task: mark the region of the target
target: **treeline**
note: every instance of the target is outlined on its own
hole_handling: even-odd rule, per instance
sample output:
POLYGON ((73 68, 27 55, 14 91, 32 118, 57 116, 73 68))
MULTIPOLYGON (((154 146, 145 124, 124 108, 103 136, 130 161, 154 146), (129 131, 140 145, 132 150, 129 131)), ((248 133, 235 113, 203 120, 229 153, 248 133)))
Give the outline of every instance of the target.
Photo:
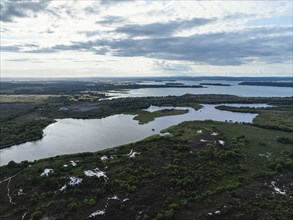
POLYGON ((232 86, 229 84, 215 83, 200 83, 200 85, 204 85, 217 86, 232 86))
POLYGON ((244 85, 259 86, 266 86, 281 87, 293 87, 293 81, 289 82, 242 82, 238 84, 240 85, 244 85))
POLYGON ((27 121, 19 123, 1 123, 0 128, 0 148, 3 148, 8 147, 12 145, 24 143, 24 142, 29 141, 36 140, 42 138, 43 134, 43 128, 53 122, 53 120, 49 119, 43 119, 41 120, 27 121))
POLYGON ((57 82, 45 82, 41 83, 37 82, 1 82, 1 87, 0 94, 59 94, 57 95, 78 93, 84 91, 104 91, 125 89, 129 89, 152 88, 204 88, 200 85, 186 85, 174 83, 162 85, 158 85, 154 84, 146 85, 137 84, 133 83, 129 84, 106 83, 102 82, 94 82, 72 81, 59 81, 57 82))

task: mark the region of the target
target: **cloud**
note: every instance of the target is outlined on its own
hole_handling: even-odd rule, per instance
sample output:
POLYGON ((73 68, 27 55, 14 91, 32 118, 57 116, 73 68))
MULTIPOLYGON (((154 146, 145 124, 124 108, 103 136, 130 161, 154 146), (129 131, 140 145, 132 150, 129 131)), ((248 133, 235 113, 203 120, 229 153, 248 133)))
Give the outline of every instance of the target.
POLYGON ((81 42, 74 42, 68 45, 57 45, 51 48, 47 48, 40 50, 33 50, 29 52, 37 53, 41 52, 74 51, 87 51, 102 55, 106 54, 121 57, 142 57, 155 58, 165 60, 174 60, 189 61, 198 64, 205 65, 203 64, 226 66, 235 66, 258 61, 269 63, 281 63, 291 60, 292 56, 292 37, 291 33, 292 27, 275 27, 271 28, 265 27, 260 28, 250 28, 235 32, 228 32, 201 34, 183 37, 165 37, 142 39, 130 39, 132 38, 118 40, 110 39, 81 42))
POLYGON ((32 59, 24 58, 21 58, 17 59, 6 59, 6 61, 15 62, 26 62, 31 60, 32 59))
POLYGON ((221 65, 240 65, 257 60, 270 63, 277 63, 290 60, 292 57, 292 35, 277 35, 281 33, 287 33, 292 30, 289 28, 261 28, 244 30, 239 32, 227 32, 196 35, 185 37, 177 37, 161 38, 134 40, 124 40, 105 43, 114 51, 114 55, 119 56, 144 56, 154 58, 169 60, 180 60, 191 61, 198 64, 221 65))
POLYGON ((106 16, 101 19, 103 20, 96 21, 96 24, 109 25, 120 23, 125 21, 127 20, 123 17, 119 16, 106 16))
POLYGON ((33 0, 19 1, 5 0, 0 4, 1 12, 1 16, 0 20, 3 22, 13 22, 15 18, 31 17, 35 16, 37 12, 44 11, 48 6, 52 0, 47 0, 31 1, 33 0))
POLYGON ((155 60, 153 64, 152 69, 155 70, 171 72, 188 72, 192 70, 192 67, 190 65, 184 64, 177 64, 172 63, 162 60, 155 60))
POLYGON ((175 33, 184 29, 189 29, 195 27, 202 26, 216 21, 216 19, 214 18, 207 19, 205 18, 194 18, 190 20, 171 21, 164 23, 154 23, 142 25, 136 25, 138 24, 131 25, 127 25, 117 28, 115 31, 119 33, 123 33, 128 35, 132 37, 137 36, 167 36, 171 34, 175 33))
POLYGON ((1 55, 3 59, 3 65, 5 69, 44 69, 44 75, 48 67, 53 66, 62 70, 73 66, 86 75, 84 69, 90 67, 101 72, 124 74, 138 74, 135 67, 146 74, 181 71, 191 74, 195 71, 206 72, 240 73, 253 72, 291 74, 292 70, 292 4, 287 1, 245 1, 241 2, 225 1, 121 1, 25 0, 1 0, 1 55), (97 67, 95 62, 78 62, 78 60, 113 60, 117 61, 114 66, 112 61, 101 63, 97 67), (72 62, 65 59, 71 56, 77 60, 72 62), (37 65, 33 62, 44 62, 37 65), (56 62, 51 58, 58 58, 56 62), (26 58, 32 61, 26 62, 26 58))
POLYGON ((16 46, 2 46, 1 44, 0 49, 0 51, 3 52, 19 52, 20 51, 20 47, 15 45, 16 46))

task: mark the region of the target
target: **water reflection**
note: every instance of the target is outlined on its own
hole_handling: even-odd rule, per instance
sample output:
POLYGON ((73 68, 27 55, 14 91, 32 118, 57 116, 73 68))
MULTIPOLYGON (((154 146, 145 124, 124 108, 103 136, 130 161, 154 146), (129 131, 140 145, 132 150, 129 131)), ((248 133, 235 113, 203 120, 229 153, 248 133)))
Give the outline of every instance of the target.
MULTIPOLYGON (((224 121, 228 120, 242 122, 251 122, 257 114, 229 112, 215 109, 215 105, 203 105, 203 108, 197 111, 191 108, 183 107, 175 109, 190 109, 187 114, 181 115, 167 116, 155 119, 147 124, 139 125, 137 121, 133 120, 134 115, 126 115, 120 114, 111 116, 101 119, 89 119, 85 120, 79 119, 61 119, 45 128, 44 131, 44 136, 40 141, 29 142, 0 150, 0 156, 1 158, 0 165, 6 164, 12 160, 19 162, 23 160, 32 160, 66 154, 95 151, 137 141, 154 134, 158 134, 160 130, 184 121, 195 120, 207 120, 224 121)), ((166 108, 164 107, 151 106, 148 110, 153 111, 166 108)))

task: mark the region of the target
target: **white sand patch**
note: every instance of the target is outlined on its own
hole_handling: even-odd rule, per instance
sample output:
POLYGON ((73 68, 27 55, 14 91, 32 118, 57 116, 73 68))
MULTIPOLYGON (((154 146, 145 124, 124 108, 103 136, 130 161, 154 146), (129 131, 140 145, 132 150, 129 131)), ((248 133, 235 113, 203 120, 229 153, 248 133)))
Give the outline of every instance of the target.
POLYGON ((43 173, 39 176, 47 176, 51 173, 54 173, 54 170, 49 168, 45 168, 47 169, 44 169, 43 173))
POLYGON ((97 168, 96 168, 92 170, 88 170, 84 171, 84 174, 89 177, 98 177, 98 178, 102 177, 106 180, 105 181, 109 179, 106 175, 106 173, 102 171, 101 171, 97 168))
POLYGON ((68 161, 72 164, 71 165, 75 167, 76 165, 77 167, 77 163, 80 161, 68 161))
POLYGON ((201 139, 200 138, 200 142, 206 143, 204 142, 209 142, 209 140, 201 139))
POLYGON ((108 197, 108 200, 119 200, 120 201, 121 200, 118 196, 114 195, 113 197, 108 197))
POLYGON ((82 178, 73 177, 69 177, 69 181, 70 180, 68 184, 72 186, 77 185, 78 185, 82 182, 82 178))
POLYGON ((202 130, 197 130, 196 133, 201 134, 202 132, 202 130))
POLYGON ((113 157, 111 156, 107 156, 105 155, 100 158, 103 162, 103 160, 113 159, 113 157))
POLYGON ((271 181, 271 185, 277 194, 284 195, 286 195, 286 191, 284 189, 283 191, 279 188, 276 186, 276 182, 275 181, 271 181))
POLYGON ((105 209, 103 210, 98 210, 93 213, 88 217, 91 218, 92 218, 96 216, 100 216, 105 214, 105 209))
POLYGON ((164 132, 166 133, 159 133, 160 136, 172 136, 172 134, 168 132, 164 132))
POLYGON ((99 159, 103 160, 107 160, 109 158, 107 156, 103 156, 99 159))
POLYGON ((20 196, 24 194, 23 191, 23 189, 19 189, 17 195, 20 196))
POLYGON ((225 145, 225 142, 222 140, 218 140, 218 141, 221 145, 225 145))
POLYGON ((61 187, 60 191, 62 191, 60 192, 64 191, 67 187, 66 183, 65 185, 61 187))
POLYGON ((219 134, 215 132, 214 132, 210 134, 213 136, 217 136, 219 134))
POLYGON ((141 154, 137 152, 132 151, 134 150, 132 149, 129 154, 126 155, 129 156, 131 158, 136 157, 134 156, 141 154))
POLYGON ((267 152, 262 154, 257 154, 261 157, 266 157, 267 158, 271 156, 271 153, 267 152))
POLYGON ((61 192, 65 190, 67 187, 67 185, 73 186, 78 185, 82 182, 83 179, 81 178, 73 177, 69 177, 69 182, 63 186, 62 186, 60 190, 61 192))

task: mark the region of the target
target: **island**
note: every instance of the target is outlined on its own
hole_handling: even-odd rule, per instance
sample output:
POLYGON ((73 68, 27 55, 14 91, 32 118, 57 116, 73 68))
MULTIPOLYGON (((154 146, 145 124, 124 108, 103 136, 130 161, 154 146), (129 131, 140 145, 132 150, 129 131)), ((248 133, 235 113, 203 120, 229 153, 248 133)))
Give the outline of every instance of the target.
POLYGON ((202 85, 215 86, 232 86, 230 84, 218 83, 201 83, 198 85, 202 85))
POLYGON ((144 124, 149 122, 155 119, 156 118, 165 116, 176 115, 184 114, 188 113, 189 110, 187 109, 183 110, 175 109, 162 109, 164 110, 160 110, 152 112, 146 111, 144 110, 140 111, 138 115, 134 117, 134 120, 138 120, 139 122, 139 124, 144 124))
POLYGON ((243 85, 258 86, 265 86, 282 87, 293 87, 293 83, 292 81, 290 82, 270 82, 254 81, 245 82, 247 81, 239 83, 239 85, 243 85))

